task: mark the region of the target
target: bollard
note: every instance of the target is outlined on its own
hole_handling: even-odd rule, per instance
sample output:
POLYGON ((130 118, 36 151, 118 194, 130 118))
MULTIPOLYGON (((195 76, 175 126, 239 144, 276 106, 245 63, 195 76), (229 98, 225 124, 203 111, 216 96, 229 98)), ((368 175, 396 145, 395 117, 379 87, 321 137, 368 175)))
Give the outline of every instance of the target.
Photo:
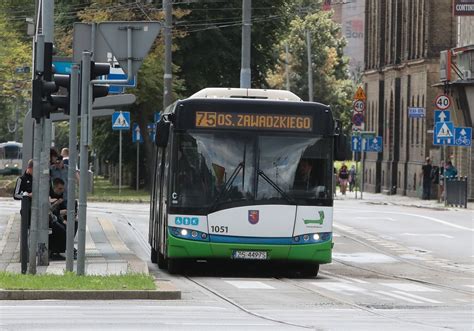
POLYGON ((450 177, 452 178, 447 178, 445 190, 445 194, 447 205, 457 206, 461 206, 467 209, 467 205, 468 181, 468 177, 450 177))
POLYGON ((27 270, 28 256, 28 231, 30 223, 31 211, 31 198, 27 195, 23 195, 21 205, 21 221, 20 244, 20 250, 21 270, 21 274, 25 274, 27 270))

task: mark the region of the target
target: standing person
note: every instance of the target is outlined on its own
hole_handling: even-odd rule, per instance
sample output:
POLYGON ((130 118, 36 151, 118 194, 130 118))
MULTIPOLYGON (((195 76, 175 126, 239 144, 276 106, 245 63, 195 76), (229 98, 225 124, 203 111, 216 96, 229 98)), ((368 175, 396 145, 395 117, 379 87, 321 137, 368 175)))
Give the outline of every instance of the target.
POLYGON ((356 172, 355 165, 352 165, 349 171, 349 191, 352 193, 355 187, 356 179, 356 172))
POLYGON ((341 193, 344 195, 346 194, 347 186, 349 178, 349 172, 345 163, 343 163, 339 171, 338 177, 339 179, 341 193))
POLYGON ((33 181, 32 177, 33 165, 33 160, 30 159, 28 162, 27 168, 23 174, 22 176, 21 176, 17 179, 13 196, 15 200, 21 200, 24 194, 27 194, 30 198, 32 194, 32 185, 33 181))
POLYGON ((431 188, 433 172, 432 173, 433 169, 430 157, 427 157, 425 163, 422 167, 423 188, 422 199, 426 200, 430 199, 431 195, 431 188))
POLYGON ((454 177, 456 177, 458 172, 456 168, 456 166, 455 168, 450 160, 448 160, 447 162, 446 160, 445 171, 444 173, 447 179, 454 177))
POLYGON ((67 148, 62 148, 60 155, 61 155, 64 165, 66 165, 66 167, 69 163, 69 149, 67 148))

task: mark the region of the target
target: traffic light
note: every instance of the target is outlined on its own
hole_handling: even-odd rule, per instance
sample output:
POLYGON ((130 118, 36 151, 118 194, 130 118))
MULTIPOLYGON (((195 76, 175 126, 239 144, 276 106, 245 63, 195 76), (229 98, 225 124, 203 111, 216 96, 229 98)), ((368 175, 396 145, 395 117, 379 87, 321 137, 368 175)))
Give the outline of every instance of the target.
MULTIPOLYGON (((102 76, 109 75, 110 71, 110 64, 106 63, 97 63, 93 61, 91 61, 91 73, 90 77, 91 81, 97 79, 97 77, 102 76)), ((93 96, 93 101, 97 98, 104 97, 108 95, 109 91, 109 86, 107 85, 97 84, 93 84, 92 90, 93 96)))
POLYGON ((60 74, 54 74, 53 77, 54 83, 56 88, 54 92, 58 92, 60 87, 66 89, 66 94, 57 94, 51 96, 53 106, 55 110, 62 109, 65 114, 69 114, 70 98, 70 75, 60 74))
POLYGON ((33 80, 32 89, 32 117, 38 120, 42 117, 49 117, 50 112, 54 111, 56 109, 52 103, 51 93, 54 93, 56 90, 56 85, 54 82, 46 81, 40 77, 33 80))

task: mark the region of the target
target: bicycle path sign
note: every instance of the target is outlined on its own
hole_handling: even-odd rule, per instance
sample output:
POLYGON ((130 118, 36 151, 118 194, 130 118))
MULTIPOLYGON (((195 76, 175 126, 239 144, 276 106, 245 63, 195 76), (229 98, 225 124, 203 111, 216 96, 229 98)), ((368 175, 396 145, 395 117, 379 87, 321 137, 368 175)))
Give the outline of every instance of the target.
POLYGON ((454 130, 454 145, 457 146, 466 147, 470 147, 472 142, 472 128, 470 127, 455 127, 454 130))

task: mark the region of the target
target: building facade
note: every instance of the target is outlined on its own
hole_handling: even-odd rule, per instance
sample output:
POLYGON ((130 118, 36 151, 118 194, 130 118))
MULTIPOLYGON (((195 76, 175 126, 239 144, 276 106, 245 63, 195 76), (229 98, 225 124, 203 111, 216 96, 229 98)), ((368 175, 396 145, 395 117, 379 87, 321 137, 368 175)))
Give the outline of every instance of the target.
POLYGON ((365 123, 365 131, 372 131, 383 138, 383 153, 366 153, 365 162, 365 189, 370 192, 377 192, 415 196, 421 196, 422 181, 421 169, 426 157, 430 156, 435 164, 440 164, 442 157, 439 147, 433 145, 434 99, 443 90, 435 86, 440 84, 439 73, 440 51, 455 47, 457 38, 457 21, 452 14, 452 0, 365 0, 365 38, 363 86, 367 96, 365 123), (408 107, 419 107, 425 109, 425 118, 410 118, 408 107))

